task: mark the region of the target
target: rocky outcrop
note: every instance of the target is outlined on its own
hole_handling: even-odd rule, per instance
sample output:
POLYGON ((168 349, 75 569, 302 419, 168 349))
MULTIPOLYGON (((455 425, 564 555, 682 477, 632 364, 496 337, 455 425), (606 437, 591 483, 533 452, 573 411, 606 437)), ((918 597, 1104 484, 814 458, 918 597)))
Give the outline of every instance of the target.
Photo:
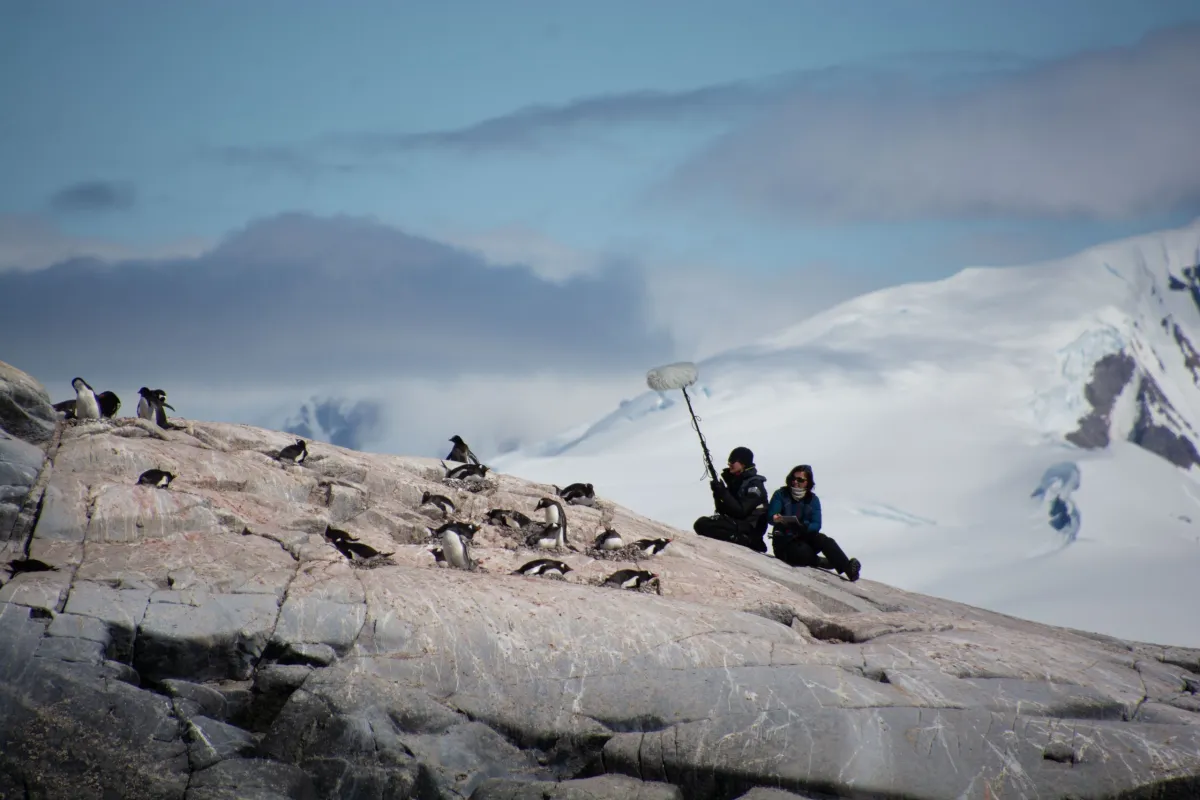
MULTIPOLYGON (((574 567, 565 579, 514 576, 510 571, 536 555, 503 529, 485 525, 477 535, 477 570, 440 567, 426 547, 426 526, 440 524, 440 512, 419 502, 426 489, 452 496, 462 517, 480 521, 490 507, 531 509, 551 488, 492 473, 481 486, 448 485, 436 460, 371 455, 315 444, 303 465, 283 465, 271 456, 294 437, 243 426, 174 419, 171 431, 126 418, 59 425, 37 450, 41 459, 18 504, 29 524, 13 526, 3 562, 17 561, 0 594, 0 797, 217 799, 222 798, 643 798, 881 797, 886 798, 1103 797, 1192 798, 1200 791, 1200 651, 1124 641, 1037 624, 860 580, 853 584, 820 570, 795 570, 756 553, 673 530, 602 500, 597 507, 567 506, 571 550, 558 556, 574 567), (673 537, 661 555, 630 561, 589 552, 586 545, 604 524, 630 537, 673 537), (320 535, 330 523, 391 556, 373 569, 352 565, 320 535), (631 591, 596 585, 610 572, 631 565, 656 572, 658 591, 631 591), (138 474, 154 466, 179 475, 167 490, 135 485, 138 474)), ((21 395, 25 414, 46 414, 44 395, 21 395)))
MULTIPOLYGON (((1175 409, 1152 376, 1140 369, 1134 357, 1123 350, 1105 356, 1095 363, 1091 379, 1085 388, 1085 396, 1092 408, 1078 423, 1078 428, 1063 437, 1069 442, 1084 449, 1102 449, 1110 444, 1113 410, 1118 397, 1135 379, 1137 384, 1135 398, 1136 415, 1126 437, 1129 441, 1183 469, 1200 464, 1200 453, 1193 438, 1197 433, 1175 409)), ((1185 366, 1195 373, 1197 356, 1186 336, 1176 324, 1175 337, 1183 355, 1185 366)))
POLYGON ((1085 387, 1084 394, 1093 410, 1079 420, 1079 427, 1065 436, 1066 441, 1086 449, 1100 449, 1108 446, 1110 439, 1111 414, 1117 399, 1135 374, 1136 362, 1132 356, 1123 351, 1106 355, 1094 364, 1092 378, 1085 387))

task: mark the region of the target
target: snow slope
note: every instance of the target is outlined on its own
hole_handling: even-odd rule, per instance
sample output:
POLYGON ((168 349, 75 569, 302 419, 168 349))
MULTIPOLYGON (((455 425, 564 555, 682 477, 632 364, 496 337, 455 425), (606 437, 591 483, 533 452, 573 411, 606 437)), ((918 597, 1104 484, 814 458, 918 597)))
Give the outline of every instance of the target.
MULTIPOLYGON (((745 347, 700 362, 700 382, 689 391, 719 470, 733 446, 748 445, 773 488, 797 462, 813 464, 827 532, 863 562, 863 577, 1044 622, 1159 643, 1200 646, 1200 435, 1200 361, 1191 344, 1200 340, 1200 220, 1190 226, 1104 245, 1060 261, 1015 268, 970 268, 942 281, 900 286, 859 297, 745 347)), ((557 483, 592 481, 602 496, 684 529, 712 507, 699 445, 680 392, 660 394, 647 389, 593 425, 497 458, 492 467, 527 478, 557 483)), ((631 375, 631 389, 646 385, 631 375)))

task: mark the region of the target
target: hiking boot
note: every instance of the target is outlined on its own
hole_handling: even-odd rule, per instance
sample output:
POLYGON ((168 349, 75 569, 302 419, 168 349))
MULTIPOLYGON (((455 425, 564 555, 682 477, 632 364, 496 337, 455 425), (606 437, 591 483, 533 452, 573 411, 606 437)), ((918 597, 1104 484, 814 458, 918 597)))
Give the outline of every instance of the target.
POLYGON ((742 544, 747 547, 757 552, 765 554, 768 550, 767 546, 764 540, 761 536, 747 536, 742 539, 742 544))
POLYGON ((855 582, 860 578, 861 564, 857 558, 850 558, 848 564, 846 575, 851 582, 855 582))

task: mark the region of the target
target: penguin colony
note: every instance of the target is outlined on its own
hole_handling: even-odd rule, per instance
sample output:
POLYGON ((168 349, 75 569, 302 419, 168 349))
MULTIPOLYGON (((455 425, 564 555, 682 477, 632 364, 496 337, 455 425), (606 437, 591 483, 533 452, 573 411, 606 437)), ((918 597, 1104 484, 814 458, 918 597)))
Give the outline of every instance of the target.
MULTIPOLYGON (((563 503, 596 507, 596 494, 592 483, 574 483, 564 487, 553 486, 555 496, 541 497, 532 510, 544 512, 541 524, 517 509, 493 508, 485 513, 482 522, 517 536, 522 546, 534 551, 581 552, 569 539, 569 526, 563 503)), ((480 568, 471 552, 475 534, 481 530, 481 522, 451 518, 459 509, 448 496, 425 491, 419 505, 435 508, 443 522, 437 527, 426 527, 433 544, 428 549, 436 565, 472 571, 480 568)), ((111 391, 98 393, 81 377, 71 381, 77 397, 53 405, 67 420, 86 421, 113 418, 120 407, 120 399, 111 391)), ((616 529, 606 526, 585 550, 591 557, 632 559, 658 555, 673 541, 669 538, 643 539, 627 542, 616 529)), ((445 472, 444 483, 477 492, 489 471, 459 435, 449 438, 454 447, 441 463, 445 472), (457 462, 459 466, 448 466, 445 461, 457 462)), ((327 525, 323 538, 354 566, 371 567, 394 563, 390 558, 395 551, 382 553, 347 532, 327 525)), ((658 575, 645 569, 618 569, 598 584, 621 589, 662 591, 658 575)), ((166 391, 142 386, 136 416, 169 430, 165 409, 176 410, 166 402, 166 391)), ((573 569, 567 562, 540 556, 511 571, 513 575, 564 579, 573 569)), ((301 466, 309 454, 307 441, 300 439, 284 447, 274 456, 280 463, 301 466)), ((136 484, 157 489, 168 489, 177 476, 167 470, 152 468, 140 473, 136 484)), ((54 568, 28 559, 9 564, 10 573, 54 568)))

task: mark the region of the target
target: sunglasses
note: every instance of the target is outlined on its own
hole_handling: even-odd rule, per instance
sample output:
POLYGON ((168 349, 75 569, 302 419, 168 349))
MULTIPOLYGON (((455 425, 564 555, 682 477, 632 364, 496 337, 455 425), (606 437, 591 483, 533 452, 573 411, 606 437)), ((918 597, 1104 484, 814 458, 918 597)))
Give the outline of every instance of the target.
POLYGON ((809 483, 808 478, 802 475, 796 475, 789 478, 789 484, 800 484, 805 485, 809 483))

